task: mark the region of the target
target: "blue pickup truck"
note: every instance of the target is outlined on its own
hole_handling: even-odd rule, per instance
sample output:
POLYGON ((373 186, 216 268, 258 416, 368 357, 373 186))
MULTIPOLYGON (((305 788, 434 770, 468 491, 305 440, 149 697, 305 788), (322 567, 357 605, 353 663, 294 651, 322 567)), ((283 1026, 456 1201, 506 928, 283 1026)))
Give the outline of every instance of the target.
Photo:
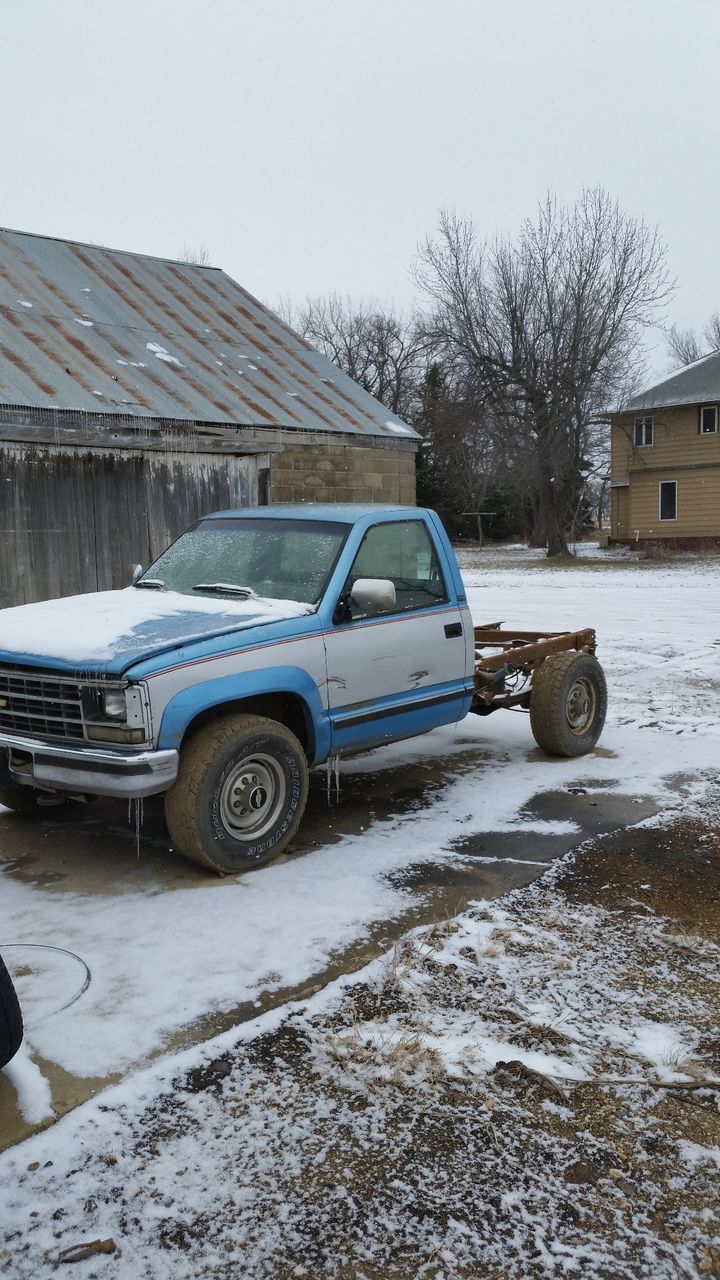
POLYGON ((526 709, 538 745, 554 755, 577 756, 593 748, 605 723, 606 686, 595 652, 595 631, 541 633, 504 629, 500 621, 474 627, 456 559, 439 517, 427 509, 369 506, 278 505, 214 513, 193 525, 127 588, 25 605, 0 611, 0 803, 24 815, 77 796, 143 797, 163 793, 169 835, 180 853, 224 875, 267 863, 286 848, 299 827, 306 801, 311 767, 503 707, 526 709))

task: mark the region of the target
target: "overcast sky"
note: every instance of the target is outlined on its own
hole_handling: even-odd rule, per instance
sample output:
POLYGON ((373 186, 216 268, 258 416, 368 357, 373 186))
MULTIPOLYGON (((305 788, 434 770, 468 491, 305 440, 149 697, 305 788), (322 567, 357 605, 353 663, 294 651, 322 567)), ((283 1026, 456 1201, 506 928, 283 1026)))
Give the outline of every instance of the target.
POLYGON ((2 65, 0 81, 0 225, 173 257, 185 246, 207 245, 211 259, 266 302, 333 291, 409 304, 414 294, 409 272, 416 246, 435 226, 442 205, 473 216, 482 232, 515 231, 548 189, 571 202, 584 185, 603 184, 628 212, 660 225, 679 286, 668 319, 699 326, 720 304, 718 239, 720 0, 310 0, 0 0, 2 65))

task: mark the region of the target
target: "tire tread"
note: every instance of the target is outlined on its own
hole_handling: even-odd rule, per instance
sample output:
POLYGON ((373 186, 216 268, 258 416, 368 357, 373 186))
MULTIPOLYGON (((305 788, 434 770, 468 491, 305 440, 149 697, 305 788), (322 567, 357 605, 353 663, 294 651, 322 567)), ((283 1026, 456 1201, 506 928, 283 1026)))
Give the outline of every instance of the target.
POLYGON ((550 655, 534 674, 530 704, 531 729, 538 745, 549 754, 567 758, 584 753, 592 748, 599 737, 604 723, 607 697, 604 677, 601 666, 593 656, 571 650, 550 655), (598 712, 599 726, 592 741, 588 745, 580 746, 581 739, 577 739, 578 749, 573 751, 568 749, 569 740, 564 708, 560 706, 560 692, 569 670, 583 658, 590 662, 595 669, 600 704, 598 712))
POLYGON ((205 771, 220 750, 233 739, 239 730, 269 727, 287 738, 288 744, 302 753, 302 749, 295 735, 281 722, 258 716, 233 714, 214 721, 202 728, 185 743, 180 756, 180 765, 176 781, 165 795, 165 818, 174 846, 188 859, 222 874, 228 874, 227 868, 213 858, 203 846, 192 818, 198 791, 205 771))

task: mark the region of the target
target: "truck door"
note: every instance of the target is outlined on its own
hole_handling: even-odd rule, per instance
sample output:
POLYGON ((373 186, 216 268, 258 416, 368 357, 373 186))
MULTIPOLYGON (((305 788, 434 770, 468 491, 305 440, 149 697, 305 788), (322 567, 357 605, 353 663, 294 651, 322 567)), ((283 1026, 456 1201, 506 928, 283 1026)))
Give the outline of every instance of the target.
POLYGON ((360 749, 420 733, 463 717, 470 701, 471 681, 467 674, 466 633, 472 626, 469 612, 458 605, 451 582, 447 580, 436 548, 424 520, 419 518, 377 523, 366 531, 343 588, 342 598, 347 600, 357 578, 379 578, 393 581, 397 605, 383 613, 364 617, 350 604, 348 615, 325 630, 328 678, 328 700, 334 751, 360 749))

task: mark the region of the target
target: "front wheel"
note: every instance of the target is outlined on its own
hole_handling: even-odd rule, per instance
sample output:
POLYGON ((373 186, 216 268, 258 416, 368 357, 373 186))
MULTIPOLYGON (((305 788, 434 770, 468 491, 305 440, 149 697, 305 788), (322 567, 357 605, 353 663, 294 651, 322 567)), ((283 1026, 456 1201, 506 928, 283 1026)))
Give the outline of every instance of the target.
POLYGON ((259 716, 237 715, 224 717, 199 730, 182 748, 178 776, 165 798, 165 817, 171 837, 179 853, 224 875, 267 864, 286 848, 298 829, 306 805, 308 786, 308 764, 300 742, 285 725, 259 716))
POLYGON ((534 674, 530 703, 530 715, 532 732, 538 745, 549 754, 567 757, 581 756, 591 750, 599 739, 604 725, 607 707, 607 689, 604 675, 598 660, 590 655, 571 651, 550 655, 534 674))

